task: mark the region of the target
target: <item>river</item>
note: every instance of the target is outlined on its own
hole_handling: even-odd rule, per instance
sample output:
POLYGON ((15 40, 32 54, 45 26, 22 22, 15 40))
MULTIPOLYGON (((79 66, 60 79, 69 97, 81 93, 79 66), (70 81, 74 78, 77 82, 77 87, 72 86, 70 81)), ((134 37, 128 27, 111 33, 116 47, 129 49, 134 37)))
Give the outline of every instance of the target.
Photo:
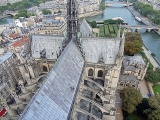
MULTIPOLYGON (((111 18, 116 17, 122 17, 126 23, 127 22, 130 25, 138 25, 142 24, 135 20, 134 16, 131 13, 127 8, 122 5, 110 5, 112 6, 108 7, 104 10, 104 14, 91 17, 87 17, 86 19, 90 21, 94 20, 99 21, 100 21, 111 18)), ((150 33, 146 32, 144 31, 146 30, 140 30, 139 33, 141 34, 143 41, 144 44, 149 48, 151 52, 155 53, 158 60, 160 61, 160 37, 159 35, 152 31, 150 33)), ((7 17, 9 18, 0 19, 0 25, 3 24, 12 23, 13 19, 11 17, 7 17)))
MULTIPOLYGON (((134 16, 131 13, 127 8, 122 5, 110 5, 112 6, 108 7, 104 10, 104 14, 90 17, 87 17, 87 20, 91 21, 93 20, 100 21, 116 17, 121 17, 126 22, 130 25, 138 25, 143 24, 135 20, 134 16)), ((160 61, 160 36, 156 33, 153 31, 149 32, 151 33, 145 32, 145 30, 143 29, 138 32, 141 34, 143 41, 143 42, 150 50, 152 52, 156 54, 156 58, 160 61)))
POLYGON ((6 17, 8 18, 4 18, 0 19, 0 25, 11 23, 13 22, 13 17, 6 17))

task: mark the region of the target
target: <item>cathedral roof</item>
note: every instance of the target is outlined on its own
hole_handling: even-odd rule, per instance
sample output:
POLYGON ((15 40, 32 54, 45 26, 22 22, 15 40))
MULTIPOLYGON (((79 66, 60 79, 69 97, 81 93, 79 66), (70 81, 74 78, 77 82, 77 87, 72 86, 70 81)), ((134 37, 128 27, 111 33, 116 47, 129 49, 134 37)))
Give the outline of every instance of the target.
POLYGON ((46 58, 49 59, 57 59, 57 54, 59 54, 62 49, 62 43, 64 39, 64 37, 62 36, 45 35, 44 35, 32 35, 32 41, 31 45, 32 57, 35 58, 41 58, 41 57, 40 53, 45 50, 46 54, 46 58))
POLYGON ((19 120, 45 120, 43 119, 50 120, 67 120, 71 110, 79 83, 83 69, 84 64, 84 60, 81 55, 75 44, 71 41, 69 44, 58 59, 56 63, 46 78, 45 82, 42 86, 33 97, 21 116, 20 116, 19 120))
POLYGON ((85 18, 84 18, 81 24, 80 28, 81 34, 82 32, 82 37, 88 37, 92 35, 92 29, 88 23, 87 22, 85 18))
POLYGON ((82 51, 85 55, 85 60, 88 62, 94 63, 98 63, 101 58, 103 58, 103 62, 106 64, 115 64, 115 61, 120 48, 120 39, 116 38, 112 39, 108 38, 82 38, 81 42, 82 46, 82 51))

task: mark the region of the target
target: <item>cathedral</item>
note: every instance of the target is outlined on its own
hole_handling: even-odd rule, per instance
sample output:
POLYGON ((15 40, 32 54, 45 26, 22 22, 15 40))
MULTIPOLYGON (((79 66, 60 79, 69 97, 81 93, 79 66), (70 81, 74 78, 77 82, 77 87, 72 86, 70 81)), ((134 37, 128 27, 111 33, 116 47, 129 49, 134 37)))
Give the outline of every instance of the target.
POLYGON ((76 0, 67 0, 67 32, 63 35, 50 35, 48 34, 44 35, 32 34, 29 41, 28 46, 24 46, 25 48, 23 53, 27 53, 25 55, 21 55, 15 54, 20 58, 19 65, 20 71, 22 71, 20 77, 24 80, 18 81, 17 91, 21 93, 20 95, 12 95, 17 102, 22 103, 16 106, 12 105, 4 110, 15 109, 19 113, 8 112, 8 114, 13 114, 8 117, 1 117, 5 120, 9 119, 28 120, 116 120, 116 93, 117 85, 122 64, 124 48, 124 34, 120 35, 120 29, 116 38, 108 38, 94 37, 92 32, 92 28, 88 24, 84 18, 80 25, 78 14, 77 4, 76 0))

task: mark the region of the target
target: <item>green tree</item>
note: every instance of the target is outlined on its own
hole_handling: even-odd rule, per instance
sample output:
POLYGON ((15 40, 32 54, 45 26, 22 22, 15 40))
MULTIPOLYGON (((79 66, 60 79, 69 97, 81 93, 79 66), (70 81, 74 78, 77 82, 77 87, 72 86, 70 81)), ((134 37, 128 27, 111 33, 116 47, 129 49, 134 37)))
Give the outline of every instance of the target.
POLYGON ((92 28, 96 28, 97 26, 97 25, 96 21, 92 21, 91 23, 90 21, 90 24, 92 28))
POLYGON ((148 120, 160 120, 160 96, 153 96, 149 98, 148 101, 150 108, 145 110, 144 112, 147 116, 148 114, 148 120))
POLYGON ((139 40, 136 40, 132 41, 126 41, 125 44, 125 48, 124 48, 126 52, 130 55, 133 55, 141 51, 142 51, 142 44, 139 40))
POLYGON ((140 2, 137 2, 133 4, 135 11, 136 9, 139 13, 140 12, 141 15, 145 16, 151 20, 153 22, 157 24, 160 24, 160 11, 154 10, 153 7, 147 4, 144 4, 140 2))
MULTIPOLYGON (((18 10, 25 9, 29 8, 33 6, 38 6, 40 4, 45 2, 45 0, 21 0, 23 1, 16 2, 12 4, 8 3, 6 3, 8 4, 4 6, 0 6, 0 11, 1 15, 5 10, 17 11, 18 10)), ((46 1, 50 1, 52 0, 48 0, 46 1)))
POLYGON ((142 98, 141 93, 136 89, 133 87, 129 86, 125 88, 124 88, 122 92, 122 109, 127 112, 129 113, 133 113, 136 109, 136 107, 140 102, 141 104, 142 98))
POLYGON ((148 119, 149 120, 160 120, 160 109, 156 109, 158 110, 155 110, 149 114, 148 119))
POLYGON ((144 117, 148 117, 147 116, 144 112, 147 108, 148 110, 150 106, 149 107, 148 99, 144 98, 143 98, 142 102, 139 104, 138 105, 136 108, 137 109, 136 112, 140 115, 144 117))
POLYGON ((154 109, 160 109, 160 97, 158 96, 153 96, 149 98, 148 102, 150 107, 154 109))
POLYGON ((27 18, 28 17, 27 12, 27 10, 23 9, 21 10, 19 10, 18 13, 14 18, 16 19, 20 17, 26 17, 27 18))
POLYGON ((105 7, 105 2, 102 2, 100 5, 100 10, 105 10, 106 6, 105 7))
POLYGON ((115 20, 111 19, 106 19, 108 20, 104 20, 104 24, 118 24, 116 23, 121 24, 124 22, 124 21, 120 19, 115 20))
POLYGON ((142 51, 142 39, 139 33, 133 32, 127 32, 125 38, 125 44, 124 48, 125 52, 129 54, 129 55, 133 55, 137 53, 142 51))
POLYGON ((160 82, 160 68, 156 68, 158 69, 155 69, 155 71, 149 70, 151 71, 148 71, 145 77, 145 79, 155 84, 158 82, 160 82))
POLYGON ((44 15, 50 14, 53 13, 49 10, 43 9, 42 12, 44 15))

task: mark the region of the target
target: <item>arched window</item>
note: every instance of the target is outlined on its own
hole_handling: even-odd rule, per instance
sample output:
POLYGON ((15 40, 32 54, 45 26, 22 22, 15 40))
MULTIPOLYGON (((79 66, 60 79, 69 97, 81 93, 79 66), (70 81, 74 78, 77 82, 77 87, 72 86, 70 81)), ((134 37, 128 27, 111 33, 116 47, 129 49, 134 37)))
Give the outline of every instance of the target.
POLYGON ((100 70, 98 72, 98 77, 102 77, 103 76, 103 72, 104 71, 100 70))
POLYGON ((43 70, 44 72, 48 72, 47 67, 45 66, 43 66, 43 70))
POLYGON ((93 70, 90 68, 88 71, 88 76, 93 76, 93 70))

